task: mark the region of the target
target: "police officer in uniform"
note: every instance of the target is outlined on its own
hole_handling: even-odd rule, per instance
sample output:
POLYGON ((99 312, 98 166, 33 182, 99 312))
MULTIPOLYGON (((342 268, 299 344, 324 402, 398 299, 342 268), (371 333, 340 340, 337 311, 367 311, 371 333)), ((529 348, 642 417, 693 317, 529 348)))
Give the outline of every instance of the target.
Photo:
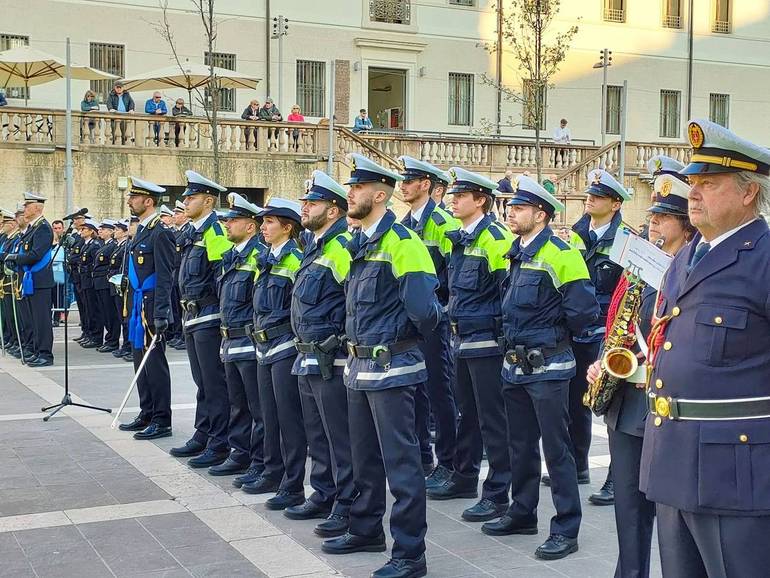
POLYGON ((651 339, 650 357, 654 368, 648 388, 651 414, 646 423, 639 487, 655 504, 663 576, 765 576, 770 566, 766 537, 770 534, 770 494, 768 488, 770 437, 770 298, 770 229, 760 213, 770 213, 770 150, 754 144, 707 120, 695 119, 689 123, 688 134, 693 150, 689 165, 680 172, 689 177, 690 187, 688 210, 691 222, 700 234, 674 257, 660 293, 651 339))
POLYGON ((189 218, 186 216, 184 202, 177 200, 174 207, 172 220, 178 249, 174 265, 174 284, 172 300, 172 306, 174 309, 174 321, 169 338, 168 346, 178 350, 185 350, 186 346, 184 336, 182 330, 182 314, 180 301, 181 297, 179 293, 179 266, 181 262, 181 242, 184 237, 190 230, 192 226, 189 223, 189 218))
POLYGON ((222 255, 233 246, 228 240, 214 210, 219 196, 226 188, 188 169, 185 174, 189 184, 183 194, 186 213, 191 220, 192 227, 178 245, 181 255, 179 274, 179 288, 183 313, 183 327, 192 375, 198 389, 194 436, 184 445, 170 450, 171 455, 178 457, 192 457, 187 464, 194 468, 207 468, 225 463, 230 454, 227 437, 230 410, 224 368, 219 352, 221 344, 219 300, 216 289, 216 279, 221 269, 222 255))
POLYGON ((119 325, 117 336, 119 340, 122 331, 122 344, 112 352, 113 357, 122 358, 131 353, 131 345, 128 335, 128 310, 127 295, 125 291, 125 284, 127 280, 127 249, 129 242, 128 232, 129 220, 115 221, 114 233, 116 244, 115 248, 110 257, 107 274, 109 285, 109 293, 119 325))
MULTIPOLYGON (((6 276, 5 267, 0 265, 0 318, 2 321, 2 334, 6 352, 15 347, 16 343, 15 333, 12 329, 13 325, 13 318, 9 307, 10 291, 10 275, 6 276)), ((1 208, 0 213, 2 216, 2 229, 0 232, 0 263, 4 262, 5 257, 9 252, 14 242, 14 238, 19 235, 13 212, 1 208)))
POLYGON ((598 318, 599 308, 585 263, 576 249, 572 248, 554 234, 548 224, 556 213, 565 207, 533 179, 521 175, 511 201, 509 219, 513 232, 519 235, 509 252, 510 266, 502 307, 506 352, 502 370, 504 402, 508 418, 512 473, 512 502, 506 514, 497 521, 485 523, 481 530, 489 535, 536 534, 541 463, 539 445, 541 438, 546 463, 551 474, 551 488, 556 514, 552 519, 548 538, 535 552, 536 557, 549 560, 562 558, 578 549, 577 539, 581 518, 581 510, 575 462, 569 448, 568 415, 569 381, 574 375, 576 365, 570 342, 570 335, 579 335, 598 318))
POLYGON ((53 242, 53 230, 43 215, 43 209, 46 198, 32 193, 24 193, 24 218, 28 227, 20 239, 16 253, 6 257, 6 262, 13 261, 21 280, 22 309, 26 311, 24 322, 30 326, 27 331, 31 332, 31 358, 26 358, 26 363, 31 367, 41 367, 53 365, 53 336, 50 311, 52 303, 53 274, 51 264, 51 246, 53 242))
POLYGON ((91 218, 87 218, 80 230, 84 243, 80 250, 80 257, 78 265, 78 271, 82 301, 88 332, 84 340, 79 341, 80 346, 87 349, 94 349, 103 345, 104 321, 98 302, 93 282, 93 268, 98 253, 102 245, 102 241, 98 236, 99 222, 91 218))
MULTIPOLYGON (((616 232, 622 221, 620 209, 623 202, 631 199, 623 186, 604 170, 596 169, 588 174, 586 213, 573 226, 570 244, 578 249, 586 262, 602 312, 598 320, 581 335, 573 335, 573 350, 577 365, 577 372, 570 382, 570 427, 571 448, 576 464, 579 484, 590 484, 588 459, 591 437, 592 418, 590 409, 583 404, 583 397, 587 389, 586 374, 588 367, 596 360, 604 333, 607 310, 612 293, 622 273, 622 267, 610 260, 609 254, 616 232)), ((590 502, 600 505, 611 505, 613 498, 613 488, 611 472, 600 491, 589 498, 590 502)), ((549 479, 545 476, 544 483, 549 479)))
POLYGON ((115 229, 115 220, 106 219, 101 222, 98 231, 99 237, 103 243, 95 257, 92 273, 92 277, 97 300, 97 305, 104 323, 106 333, 104 337, 104 344, 96 349, 97 352, 105 353, 114 351, 118 349, 120 334, 120 322, 114 304, 114 300, 110 293, 109 272, 111 258, 117 247, 117 243, 113 237, 115 229))
MULTIPOLYGON (((612 458, 615 495, 614 507, 618 540, 618 558, 615 574, 617 578, 633 577, 642 578, 649 576, 650 557, 655 507, 639 489, 639 471, 645 422, 649 413, 645 387, 647 379, 646 342, 650 332, 657 294, 656 288, 646 284, 641 293, 638 314, 631 322, 630 333, 638 337, 632 350, 640 360, 637 372, 622 382, 612 398, 604 419, 608 427, 610 453, 612 458)), ((676 254, 687 242, 693 231, 687 216, 687 198, 690 187, 677 172, 685 167, 673 159, 660 155, 648 160, 649 171, 654 177, 653 189, 656 199, 650 211, 649 240, 671 255, 676 254)), ((634 279, 624 275, 618 283, 609 306, 606 327, 608 336, 620 310, 622 301, 633 288, 634 279)), ((592 383, 600 377, 601 360, 597 360, 589 369, 588 382, 592 383)))
POLYGON ((122 431, 134 431, 134 439, 149 440, 171 436, 171 388, 169 367, 165 354, 165 341, 163 336, 169 325, 172 313, 170 305, 171 287, 171 274, 174 249, 172 231, 161 223, 156 211, 157 202, 165 189, 153 183, 129 176, 130 184, 127 202, 131 212, 139 221, 136 234, 129 244, 127 300, 131 307, 129 317, 129 336, 133 349, 132 357, 135 370, 139 367, 153 336, 158 338, 137 381, 140 406, 140 412, 133 421, 118 426, 122 431))
POLYGON ((458 444, 453 476, 442 486, 428 489, 427 494, 430 499, 476 498, 483 450, 486 446, 489 469, 482 487, 481 501, 462 513, 463 519, 473 522, 488 521, 501 515, 508 509, 508 492, 511 480, 511 467, 507 435, 507 422, 502 394, 501 374, 503 359, 500 341, 502 327, 501 306, 501 288, 507 274, 506 256, 512 245, 513 237, 509 230, 498 226, 489 213, 495 198, 496 182, 456 166, 448 171, 453 177, 450 206, 454 215, 463 224, 459 230, 446 233, 453 246, 448 268, 449 294, 449 316, 453 337, 453 355, 456 360, 455 389, 460 417, 458 428, 458 444))
MULTIPOLYGON (((15 271, 8 266, 3 264, 3 321, 8 323, 11 340, 6 352, 17 358, 21 358, 22 352, 22 344, 19 339, 20 333, 17 329, 16 293, 18 289, 15 271)), ((19 204, 16 212, 11 213, 12 221, 7 228, 7 238, 0 254, 4 263, 7 256, 15 252, 21 236, 21 232, 17 216, 23 217, 23 205, 19 204)))
MULTIPOLYGON (((426 490, 440 486, 451 477, 457 442, 457 412, 451 382, 452 366, 449 353, 449 322, 444 318, 435 331, 419 345, 426 360, 428 379, 424 387, 418 387, 416 394, 417 433, 421 443, 422 462, 426 473, 426 490), (435 450, 438 463, 433 468, 433 457, 430 445, 429 421, 431 410, 435 420, 436 429, 435 450)), ((400 173, 404 180, 399 185, 404 200, 410 207, 410 211, 401 222, 417 233, 429 251, 440 283, 438 293, 440 303, 445 307, 448 300, 447 277, 447 263, 452 244, 445 234, 458 229, 460 224, 446 211, 438 206, 431 196, 433 188, 438 184, 445 187, 449 179, 448 175, 429 163, 407 156, 400 156, 399 160, 405 169, 400 173)))
POLYGON ((259 240, 257 216, 261 209, 236 193, 229 193, 228 200, 230 208, 223 220, 228 240, 235 245, 223 254, 220 274, 217 282, 222 320, 221 330, 222 340, 221 355, 225 370, 230 408, 229 434, 230 456, 224 463, 209 470, 213 475, 243 474, 233 479, 233 485, 239 488, 258 479, 264 471, 264 427, 257 383, 257 365, 255 349, 250 337, 253 314, 252 296, 255 278, 257 274, 257 259, 264 246, 259 240))
POLYGON ((347 407, 347 394, 342 375, 347 355, 344 347, 345 297, 343 283, 349 271, 351 256, 346 247, 352 236, 347 230, 346 215, 348 207, 346 189, 320 170, 313 171, 306 195, 302 199, 302 225, 308 231, 304 237, 304 254, 296 276, 291 305, 291 319, 298 353, 292 369, 298 380, 302 409, 312 466, 311 475, 315 480, 316 492, 302 504, 285 509, 284 515, 292 519, 327 518, 315 527, 315 534, 323 537, 334 537, 345 533, 348 528, 349 511, 356 493, 353 477, 347 407))
POLYGON ((361 221, 362 229, 348 244, 353 257, 346 287, 346 332, 349 355, 344 373, 348 394, 348 410, 354 478, 359 494, 351 507, 349 531, 345 535, 324 541, 322 548, 328 554, 341 554, 362 551, 384 551, 386 547, 382 524, 385 507, 386 479, 395 501, 391 510, 390 527, 394 542, 390 561, 371 575, 375 578, 414 578, 426 575, 425 545, 426 521, 425 485, 415 424, 415 389, 428 378, 423 354, 418 345, 419 336, 427 337, 438 325, 444 313, 436 297, 438 282, 430 255, 416 233, 396 222, 395 214, 386 207, 401 176, 386 169, 359 154, 351 154, 352 166, 348 199, 350 216, 361 221))

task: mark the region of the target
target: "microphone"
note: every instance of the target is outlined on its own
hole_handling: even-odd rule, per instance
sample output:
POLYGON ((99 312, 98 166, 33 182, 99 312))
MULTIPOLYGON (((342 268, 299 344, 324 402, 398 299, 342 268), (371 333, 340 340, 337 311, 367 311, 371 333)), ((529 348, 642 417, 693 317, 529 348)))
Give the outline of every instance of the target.
POLYGON ((88 212, 88 208, 83 208, 71 214, 64 217, 63 216, 63 220, 73 220, 74 218, 86 215, 88 212))

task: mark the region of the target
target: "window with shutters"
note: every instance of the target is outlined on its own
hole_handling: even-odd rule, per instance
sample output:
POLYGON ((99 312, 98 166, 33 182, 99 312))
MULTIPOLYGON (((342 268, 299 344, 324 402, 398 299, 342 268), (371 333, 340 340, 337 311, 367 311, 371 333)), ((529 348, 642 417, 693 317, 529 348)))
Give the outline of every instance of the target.
POLYGON ((607 22, 612 22, 621 23, 625 22, 625 0, 604 0, 603 20, 607 22))
POLYGON ((449 4, 452 5, 471 7, 475 6, 476 4, 475 0, 449 0, 449 4))
MULTIPOLYGON (((29 37, 27 36, 6 34, 0 34, 0 51, 3 51, 22 46, 29 46, 29 37)), ((28 99, 30 96, 29 89, 24 87, 6 87, 5 92, 6 98, 21 99, 28 99)))
MULTIPOLYGON (((99 70, 115 75, 120 78, 125 77, 125 49, 124 45, 101 43, 90 43, 90 66, 99 70)), ((96 94, 97 100, 101 103, 105 102, 114 85, 114 80, 105 80, 90 81, 90 89, 96 94)))
POLYGON ((402 24, 409 25, 411 20, 411 4, 410 0, 369 0, 369 5, 370 19, 375 22, 380 22, 394 24, 402 24))
POLYGON ((620 134, 622 108, 622 97, 623 87, 615 85, 607 85, 606 129, 606 134, 620 134))
POLYGON ((709 119, 714 122, 726 128, 729 128, 729 119, 730 97, 728 94, 723 94, 711 93, 709 101, 709 119))
MULTIPOLYGON (((218 53, 220 52, 210 53, 206 52, 204 55, 204 64, 209 67, 212 63, 216 67, 236 71, 236 55, 229 53, 218 53)), ((217 111, 231 112, 235 111, 235 89, 218 89, 218 100, 217 111)), ((211 109, 209 89, 205 88, 205 95, 206 107, 211 109)))
POLYGON ((667 28, 673 28, 678 29, 682 27, 682 7, 681 0, 663 0, 663 26, 667 28))
POLYGON ((661 90, 660 95, 660 129, 659 136, 667 138, 679 138, 680 134, 680 111, 681 91, 667 90, 661 90))
POLYGON ((451 125, 472 126, 473 120, 474 75, 462 73, 449 73, 448 112, 448 123, 451 125))
POLYGON ((325 107, 326 71, 325 62, 321 62, 304 60, 298 60, 296 72, 296 103, 300 106, 301 112, 304 116, 323 117, 325 113, 325 107))
POLYGON ((731 4, 730 0, 713 0, 714 4, 713 5, 714 8, 712 26, 712 32, 725 34, 730 33, 730 20, 731 4))
POLYGON ((539 125, 540 130, 544 130, 546 125, 547 88, 542 87, 539 92, 539 108, 538 101, 535 94, 537 91, 532 80, 524 80, 522 94, 523 99, 522 122, 522 127, 525 129, 534 130, 539 116, 539 125))

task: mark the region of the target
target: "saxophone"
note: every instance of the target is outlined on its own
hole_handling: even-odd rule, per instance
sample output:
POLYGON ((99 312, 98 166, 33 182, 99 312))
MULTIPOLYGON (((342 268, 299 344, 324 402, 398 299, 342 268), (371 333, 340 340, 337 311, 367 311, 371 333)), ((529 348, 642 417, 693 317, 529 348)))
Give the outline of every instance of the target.
POLYGON ((628 289, 622 299, 610 331, 605 341, 605 350, 601 363, 601 371, 599 376, 594 382, 590 384, 583 398, 583 404, 591 409, 595 415, 600 416, 605 414, 622 380, 626 379, 635 373, 638 367, 638 361, 636 356, 629 348, 636 340, 636 335, 630 332, 629 324, 638 322, 638 314, 642 298, 642 294, 646 285, 641 279, 637 279, 636 283, 628 289))

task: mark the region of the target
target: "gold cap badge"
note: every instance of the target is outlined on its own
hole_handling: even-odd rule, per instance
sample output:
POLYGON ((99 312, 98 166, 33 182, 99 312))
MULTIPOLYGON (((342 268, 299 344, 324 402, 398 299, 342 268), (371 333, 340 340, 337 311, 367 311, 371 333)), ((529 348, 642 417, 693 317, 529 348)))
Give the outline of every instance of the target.
POLYGON ((671 192, 673 184, 670 180, 667 180, 663 182, 660 193, 662 197, 667 197, 671 192))
POLYGON ((697 123, 691 122, 688 127, 688 134, 690 142, 693 148, 700 148, 703 144, 705 139, 703 131, 701 127, 697 123))

